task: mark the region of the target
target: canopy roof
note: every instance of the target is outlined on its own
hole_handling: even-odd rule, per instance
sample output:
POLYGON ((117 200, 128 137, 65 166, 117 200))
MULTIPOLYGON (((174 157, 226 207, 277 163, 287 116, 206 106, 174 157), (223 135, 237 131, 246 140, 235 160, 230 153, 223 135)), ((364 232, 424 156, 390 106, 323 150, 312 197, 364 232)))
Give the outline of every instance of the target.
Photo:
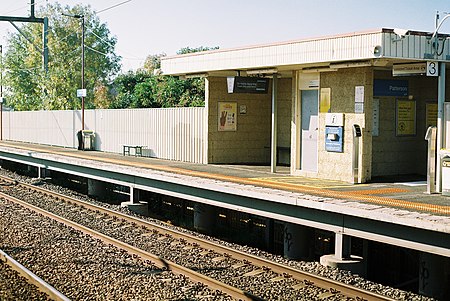
POLYGON ((161 67, 163 75, 185 75, 189 76, 210 75, 221 76, 236 75, 236 71, 254 73, 284 73, 289 77, 293 70, 310 69, 337 68, 359 66, 371 66, 388 67, 395 63, 433 60, 450 62, 450 48, 447 42, 448 35, 438 35, 437 39, 431 39, 432 33, 407 30, 383 28, 376 30, 324 37, 236 48, 193 53, 162 58, 161 67))

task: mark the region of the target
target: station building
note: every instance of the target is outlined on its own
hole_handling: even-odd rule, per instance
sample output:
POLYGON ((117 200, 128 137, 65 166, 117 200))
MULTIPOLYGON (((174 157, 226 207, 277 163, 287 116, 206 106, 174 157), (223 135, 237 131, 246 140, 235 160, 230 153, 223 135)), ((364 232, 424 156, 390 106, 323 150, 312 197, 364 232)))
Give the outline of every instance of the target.
POLYGON ((432 33, 382 28, 384 29, 326 37, 180 55, 162 58, 162 74, 186 77, 204 77, 206 81, 207 133, 207 163, 240 164, 270 164, 272 172, 276 172, 277 165, 289 165, 291 175, 364 183, 375 177, 427 174, 427 143, 425 136, 428 126, 438 126, 438 150, 445 147, 444 109, 445 91, 449 84, 445 76, 445 63, 450 60, 450 53, 446 35, 439 34, 432 37, 432 33))

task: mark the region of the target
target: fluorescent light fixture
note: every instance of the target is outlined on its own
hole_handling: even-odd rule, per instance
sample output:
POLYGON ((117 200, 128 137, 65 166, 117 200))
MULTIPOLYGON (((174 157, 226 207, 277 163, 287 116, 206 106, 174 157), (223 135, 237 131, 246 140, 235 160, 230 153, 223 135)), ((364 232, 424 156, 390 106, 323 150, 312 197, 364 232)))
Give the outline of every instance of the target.
POLYGON ((207 77, 209 75, 206 73, 194 73, 192 74, 180 75, 179 78, 183 80, 188 79, 203 77, 207 77))
POLYGON ((331 72, 339 70, 335 68, 323 67, 319 67, 321 68, 314 68, 302 69, 301 71, 304 73, 314 73, 327 72, 331 72))
POLYGON ((248 70, 246 71, 247 75, 254 75, 267 74, 271 74, 278 73, 278 70, 275 68, 268 68, 270 69, 266 69, 248 70))
POLYGON ((331 63, 330 66, 330 68, 337 68, 337 69, 341 68, 345 68, 364 67, 368 67, 373 66, 373 63, 370 61, 353 61, 348 62, 336 63, 331 63))

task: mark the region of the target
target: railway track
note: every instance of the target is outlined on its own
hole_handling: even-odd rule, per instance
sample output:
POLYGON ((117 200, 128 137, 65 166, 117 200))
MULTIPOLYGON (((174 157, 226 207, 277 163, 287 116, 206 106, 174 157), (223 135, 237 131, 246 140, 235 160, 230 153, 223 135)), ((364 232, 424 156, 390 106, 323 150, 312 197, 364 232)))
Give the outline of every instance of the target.
POLYGON ((115 211, 28 184, 18 182, 12 179, 0 177, 2 197, 7 198, 14 196, 13 201, 74 227, 105 242, 126 250, 132 254, 150 261, 160 267, 184 275, 193 281, 200 282, 215 290, 219 290, 238 300, 256 300, 275 299, 287 300, 300 299, 305 296, 314 296, 318 300, 343 300, 347 299, 362 300, 393 300, 393 299, 359 288, 305 272, 221 245, 211 241, 161 226, 115 211), (52 200, 42 202, 43 198, 52 200))
MULTIPOLYGON (((16 273, 22 277, 23 277, 24 282, 21 282, 22 293, 21 297, 16 294, 11 294, 10 298, 20 298, 24 297, 29 298, 35 298, 41 300, 45 300, 49 299, 59 301, 70 301, 68 298, 42 279, 25 267, 2 250, 0 250, 0 264, 9 266, 9 268, 2 267, 1 271, 0 278, 4 278, 8 277, 17 278, 15 274, 16 273), (36 289, 42 293, 35 292, 35 289, 36 289)), ((6 284, 2 284, 2 286, 7 286, 6 284)), ((22 279, 18 280, 21 281, 22 279)))

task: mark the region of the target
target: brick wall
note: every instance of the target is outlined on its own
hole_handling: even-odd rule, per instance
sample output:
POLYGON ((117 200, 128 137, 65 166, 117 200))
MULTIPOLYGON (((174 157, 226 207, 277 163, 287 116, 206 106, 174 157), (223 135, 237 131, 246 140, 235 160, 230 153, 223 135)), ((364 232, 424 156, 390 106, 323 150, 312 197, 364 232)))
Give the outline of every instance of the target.
MULTIPOLYGON (((207 86, 208 130, 208 163, 213 163, 270 164, 271 118, 271 98, 272 82, 269 83, 269 92, 266 94, 229 94, 227 90, 227 82, 225 77, 207 77, 207 86), (218 132, 218 102, 237 102, 237 131, 218 132), (247 114, 239 114, 239 106, 246 106, 247 114)), ((291 79, 279 79, 278 84, 278 142, 280 146, 290 146, 290 138, 291 79)))

